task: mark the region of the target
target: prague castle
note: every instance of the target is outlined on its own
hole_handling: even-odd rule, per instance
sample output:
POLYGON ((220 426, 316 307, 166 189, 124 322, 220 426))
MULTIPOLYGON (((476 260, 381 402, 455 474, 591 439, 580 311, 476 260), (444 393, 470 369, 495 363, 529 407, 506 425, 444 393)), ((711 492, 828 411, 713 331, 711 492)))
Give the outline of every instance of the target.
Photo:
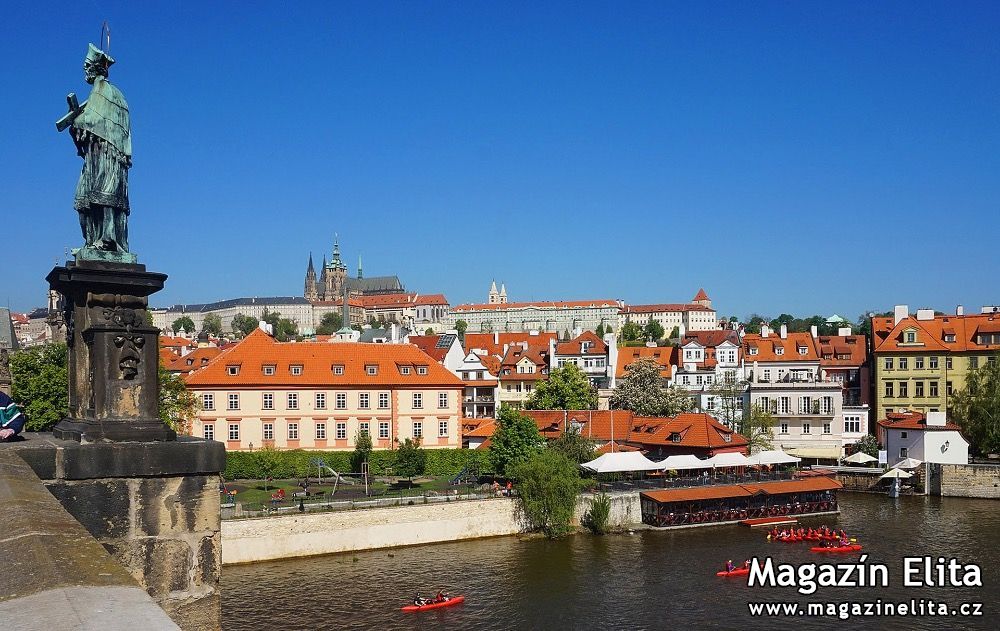
POLYGON ((347 267, 341 259, 339 241, 335 240, 332 257, 328 263, 325 255, 318 280, 311 253, 309 258, 304 285, 304 298, 311 302, 340 301, 345 291, 352 296, 365 296, 406 293, 405 289, 397 276, 380 276, 368 278, 364 277, 359 255, 357 278, 351 277, 347 274, 347 267))

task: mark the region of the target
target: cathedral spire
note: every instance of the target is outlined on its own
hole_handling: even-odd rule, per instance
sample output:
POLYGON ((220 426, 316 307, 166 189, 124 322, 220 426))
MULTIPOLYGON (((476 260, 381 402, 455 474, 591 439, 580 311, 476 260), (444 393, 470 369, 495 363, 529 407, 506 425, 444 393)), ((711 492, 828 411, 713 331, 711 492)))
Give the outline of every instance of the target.
POLYGON ((312 254, 310 251, 307 270, 307 274, 315 274, 313 259, 312 254))

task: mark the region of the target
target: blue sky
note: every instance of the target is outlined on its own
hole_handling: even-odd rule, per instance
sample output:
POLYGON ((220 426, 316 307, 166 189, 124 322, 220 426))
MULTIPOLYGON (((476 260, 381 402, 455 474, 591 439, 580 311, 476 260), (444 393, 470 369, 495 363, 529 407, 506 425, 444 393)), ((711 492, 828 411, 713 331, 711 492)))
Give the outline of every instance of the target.
POLYGON ((44 303, 45 273, 82 239, 71 200, 80 164, 69 138, 53 129, 68 92, 87 93, 80 68, 88 41, 96 41, 102 19, 112 26, 112 81, 122 88, 132 111, 131 244, 144 264, 171 276, 156 305, 259 295, 300 295, 308 253, 320 260, 337 231, 350 268, 362 254, 367 275, 397 273, 411 291, 444 292, 453 303, 484 300, 491 278, 505 281, 512 300, 618 298, 637 303, 687 301, 703 285, 722 315, 840 313, 850 317, 897 303, 949 309, 1000 302, 996 224, 1000 202, 1000 4, 983 2, 561 3, 398 2, 388 3, 122 3, 88 0, 43 10, 26 1, 7 7, 3 32, 9 63, 0 152, 4 183, 4 250, 0 263, 0 301, 20 310, 44 303))

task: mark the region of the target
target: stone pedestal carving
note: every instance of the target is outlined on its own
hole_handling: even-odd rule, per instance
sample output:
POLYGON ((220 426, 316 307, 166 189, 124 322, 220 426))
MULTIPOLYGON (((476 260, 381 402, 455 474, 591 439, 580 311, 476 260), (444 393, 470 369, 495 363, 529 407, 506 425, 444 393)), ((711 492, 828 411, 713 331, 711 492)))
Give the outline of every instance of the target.
POLYGON ((58 438, 89 442, 102 440, 127 441, 176 440, 176 433, 160 421, 158 414, 158 329, 146 324, 148 296, 163 288, 166 274, 145 271, 145 265, 83 260, 56 267, 45 277, 52 289, 64 295, 66 335, 69 352, 69 416, 54 427, 53 434, 58 438))

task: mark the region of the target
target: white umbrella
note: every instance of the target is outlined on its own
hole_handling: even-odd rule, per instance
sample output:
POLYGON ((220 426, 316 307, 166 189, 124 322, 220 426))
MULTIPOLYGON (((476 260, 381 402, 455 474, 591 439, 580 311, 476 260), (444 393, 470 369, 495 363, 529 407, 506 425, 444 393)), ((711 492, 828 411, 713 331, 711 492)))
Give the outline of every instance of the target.
POLYGON ((762 451, 749 457, 750 464, 757 465, 769 465, 795 463, 800 462, 801 458, 788 454, 780 450, 768 450, 762 451))
POLYGON ((866 453, 859 451, 843 459, 844 462, 855 464, 865 464, 871 462, 876 462, 877 458, 873 457, 866 453))
POLYGON ((905 458, 895 465, 894 466, 895 468, 904 469, 913 469, 921 465, 922 461, 917 459, 911 458, 905 458))
POLYGON ((608 473, 657 470, 661 468, 658 464, 645 457, 641 452, 622 452, 606 453, 591 461, 580 465, 597 473, 608 473))
POLYGON ((881 476, 880 475, 880 479, 889 479, 910 478, 913 474, 906 472, 896 468, 894 468, 889 471, 881 476))

